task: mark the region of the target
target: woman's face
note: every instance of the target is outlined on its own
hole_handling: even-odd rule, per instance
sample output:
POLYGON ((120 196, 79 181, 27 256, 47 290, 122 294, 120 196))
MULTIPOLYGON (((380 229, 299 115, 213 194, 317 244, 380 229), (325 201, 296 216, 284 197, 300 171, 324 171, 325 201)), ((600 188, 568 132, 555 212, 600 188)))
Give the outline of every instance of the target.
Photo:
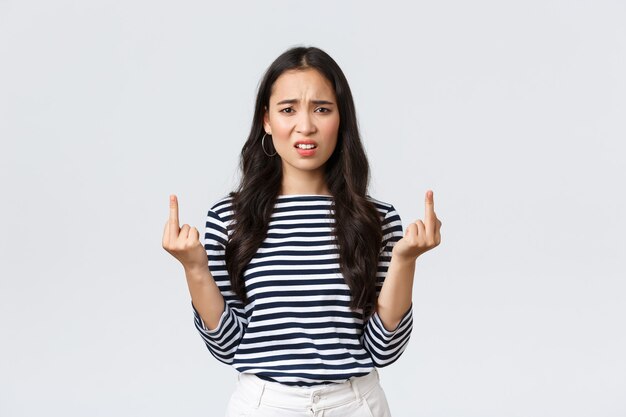
MULTIPOLYGON (((314 69, 304 70, 289 70, 280 75, 274 83, 269 101, 269 109, 266 108, 264 119, 264 129, 271 137, 276 151, 282 160, 283 175, 302 174, 304 170, 317 175, 323 172, 323 166, 336 148, 340 118, 334 90, 331 84, 321 73, 314 69), (313 143, 315 148, 309 150, 296 147, 299 142, 313 143)), ((266 152, 271 152, 268 143, 269 136, 265 140, 266 152)))

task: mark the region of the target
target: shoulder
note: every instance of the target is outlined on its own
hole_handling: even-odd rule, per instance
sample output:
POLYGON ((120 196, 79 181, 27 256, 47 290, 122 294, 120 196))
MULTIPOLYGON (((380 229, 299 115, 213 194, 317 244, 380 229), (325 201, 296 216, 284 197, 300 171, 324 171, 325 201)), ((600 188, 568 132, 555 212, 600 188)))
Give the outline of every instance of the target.
POLYGON ((389 202, 383 201, 379 199, 373 197, 368 194, 366 197, 369 201, 373 203, 382 217, 384 218, 391 214, 396 213, 395 207, 389 202))
POLYGON ((224 195, 213 201, 212 206, 211 204, 210 209, 213 211, 222 211, 227 208, 231 208, 232 206, 232 201, 233 197, 229 194, 226 195, 224 195))
POLYGON ((214 218, 223 222, 225 222, 231 218, 233 213, 232 206, 232 202, 233 198, 231 194, 227 194, 220 197, 212 202, 208 211, 208 216, 214 218))
MULTIPOLYGON (((381 217, 381 223, 383 234, 383 241, 387 242, 390 240, 397 240, 403 236, 403 230, 402 221, 394 206, 390 202, 382 201, 367 195, 367 197, 377 208, 381 217)), ((383 243, 383 247, 387 244, 383 243)))

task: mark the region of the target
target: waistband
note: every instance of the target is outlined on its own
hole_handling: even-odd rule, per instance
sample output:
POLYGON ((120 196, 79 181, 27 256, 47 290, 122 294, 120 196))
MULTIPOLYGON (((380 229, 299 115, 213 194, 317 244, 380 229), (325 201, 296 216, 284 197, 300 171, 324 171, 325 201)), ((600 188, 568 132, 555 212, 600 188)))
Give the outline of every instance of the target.
POLYGON ((378 385, 380 377, 375 367, 371 372, 363 376, 353 377, 344 382, 310 387, 291 386, 271 381, 264 380, 253 374, 243 373, 238 374, 237 388, 241 391, 243 395, 251 401, 255 408, 263 404, 270 406, 303 410, 316 410, 335 407, 354 401, 361 402, 362 396, 378 385))

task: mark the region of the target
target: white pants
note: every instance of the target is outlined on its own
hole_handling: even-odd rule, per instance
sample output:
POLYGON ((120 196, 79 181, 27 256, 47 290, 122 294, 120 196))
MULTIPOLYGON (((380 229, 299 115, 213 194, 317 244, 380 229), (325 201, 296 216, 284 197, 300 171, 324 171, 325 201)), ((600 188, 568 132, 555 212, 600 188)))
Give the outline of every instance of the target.
POLYGON ((379 382, 380 378, 378 371, 374 368, 368 375, 350 378, 347 382, 311 387, 289 386, 275 382, 266 381, 257 377, 253 374, 239 373, 236 388, 230 398, 227 408, 226 417, 391 417, 389 406, 384 392, 379 382))

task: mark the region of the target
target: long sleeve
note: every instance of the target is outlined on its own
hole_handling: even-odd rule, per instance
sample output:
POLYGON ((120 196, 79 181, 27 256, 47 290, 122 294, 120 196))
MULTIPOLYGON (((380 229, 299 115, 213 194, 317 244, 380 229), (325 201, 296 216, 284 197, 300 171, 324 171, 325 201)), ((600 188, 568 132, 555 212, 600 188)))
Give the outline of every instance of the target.
POLYGON ((225 262, 225 247, 228 237, 226 226, 218 214, 219 201, 207 213, 204 245, 208 258, 208 265, 211 273, 225 300, 223 312, 215 329, 208 329, 192 302, 191 303, 194 315, 194 323, 211 354, 220 361, 227 364, 232 364, 235 353, 247 326, 247 321, 244 306, 231 290, 230 282, 225 262))
MULTIPOLYGON (((363 345, 370 354, 374 365, 379 368, 390 365, 398 359, 405 350, 410 338, 413 323, 412 316, 412 310, 413 304, 411 304, 398 325, 392 332, 384 328, 380 317, 376 311, 365 324, 363 334, 363 345)), ((396 242, 402 238, 403 234, 401 219, 394 207, 391 205, 382 223, 383 236, 378 268, 378 278, 376 294, 378 296, 382 288, 391 259, 392 250, 396 242)))

